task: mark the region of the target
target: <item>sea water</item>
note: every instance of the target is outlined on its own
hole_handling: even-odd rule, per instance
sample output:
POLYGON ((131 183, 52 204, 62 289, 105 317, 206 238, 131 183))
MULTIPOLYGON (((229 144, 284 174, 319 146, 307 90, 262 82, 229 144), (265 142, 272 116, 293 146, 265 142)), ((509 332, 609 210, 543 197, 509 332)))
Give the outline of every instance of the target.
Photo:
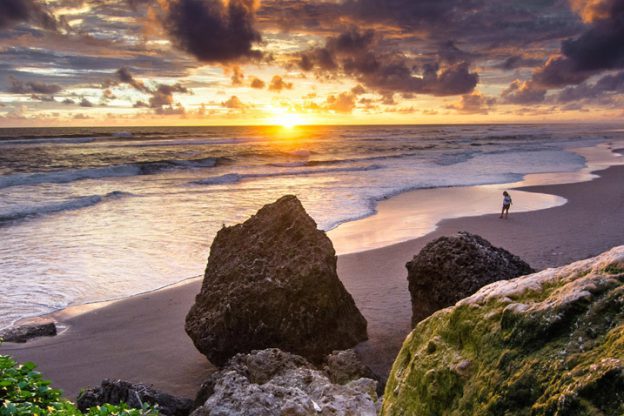
POLYGON ((11 129, 0 129, 0 329, 23 317, 38 315, 71 305, 122 298, 202 275, 212 240, 219 228, 243 221, 264 205, 286 194, 296 194, 321 229, 329 230, 345 222, 374 214, 377 201, 414 189, 516 182, 529 173, 577 171, 585 166, 585 159, 570 149, 621 140, 624 133, 608 126, 489 125, 451 126, 416 126, 300 127, 293 129, 274 127, 223 127, 11 129))

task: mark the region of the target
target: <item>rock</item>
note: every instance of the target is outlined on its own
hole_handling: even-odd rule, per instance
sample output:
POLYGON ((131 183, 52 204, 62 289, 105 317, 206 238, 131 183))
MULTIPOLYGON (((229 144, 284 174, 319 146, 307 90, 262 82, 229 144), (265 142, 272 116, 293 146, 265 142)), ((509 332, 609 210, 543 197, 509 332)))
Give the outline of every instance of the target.
POLYGON ((487 241, 479 236, 464 232, 460 232, 457 236, 439 238, 429 243, 407 264, 409 287, 412 303, 412 327, 436 311, 451 305, 459 300, 472 294, 482 287, 497 280, 508 279, 535 272, 532 268, 518 257, 501 248, 494 247, 487 241))
POLYGON ((142 384, 136 384, 121 380, 109 380, 107 379, 102 382, 100 387, 83 390, 79 395, 77 399, 77 406, 82 412, 86 412, 89 408, 107 403, 112 404, 126 403, 130 407, 140 409, 144 403, 154 405, 158 405, 158 409, 161 415, 170 416, 187 416, 193 410, 193 401, 189 399, 179 398, 156 390, 149 386, 142 384))
POLYGON ((185 329, 198 349, 213 363, 220 366, 237 353, 272 347, 299 354, 314 362, 319 362, 331 351, 349 348, 366 339, 366 321, 337 276, 335 252, 331 242, 323 231, 317 230, 314 220, 308 216, 296 196, 284 196, 276 202, 265 206, 243 224, 221 229, 213 242, 201 291, 187 316, 185 329))
POLYGON ((342 385, 332 383, 324 372, 316 369, 302 357, 275 349, 267 349, 246 354, 239 354, 232 358, 226 366, 212 376, 208 390, 212 392, 203 405, 193 412, 191 416, 214 416, 218 415, 239 416, 309 416, 328 415, 337 416, 375 416, 377 412, 378 400, 376 392, 376 381, 364 378, 353 379, 342 385))
POLYGON ((57 329, 54 322, 46 321, 48 322, 33 324, 29 324, 10 328, 0 331, 0 341, 5 342, 24 343, 31 339, 44 336, 53 336, 57 335, 57 329))
POLYGON ((325 362, 323 366, 323 370, 333 384, 345 384, 355 379, 364 378, 372 379, 378 382, 377 394, 380 396, 383 395, 383 390, 385 386, 385 382, 367 366, 362 362, 360 358, 354 350, 351 349, 342 351, 335 351, 326 357, 325 362))
POLYGON ((385 391, 382 415, 466 415, 624 415, 624 245, 594 258, 510 280, 492 283, 470 296, 420 322, 407 338, 392 368, 385 391))

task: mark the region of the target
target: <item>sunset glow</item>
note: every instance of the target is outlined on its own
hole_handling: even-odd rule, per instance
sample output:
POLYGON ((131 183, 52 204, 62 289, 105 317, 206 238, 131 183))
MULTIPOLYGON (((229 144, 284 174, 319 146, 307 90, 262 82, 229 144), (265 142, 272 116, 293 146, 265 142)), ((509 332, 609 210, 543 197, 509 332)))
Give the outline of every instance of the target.
POLYGON ((403 124, 568 121, 616 121, 623 116, 624 69, 621 8, 615 0, 565 0, 561 2, 440 1, 318 0, 235 0, 117 0, 102 2, 91 0, 7 0, 0 3, 0 126, 196 125, 282 125, 286 127, 302 124, 403 124))

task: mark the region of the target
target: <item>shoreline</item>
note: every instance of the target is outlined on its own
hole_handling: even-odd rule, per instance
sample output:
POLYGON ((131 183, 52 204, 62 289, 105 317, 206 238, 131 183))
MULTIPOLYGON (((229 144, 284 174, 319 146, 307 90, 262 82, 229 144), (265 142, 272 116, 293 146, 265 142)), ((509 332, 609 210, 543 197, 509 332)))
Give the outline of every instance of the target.
MULTIPOLYGON (((528 174, 521 180, 516 182, 431 188, 420 188, 404 191, 385 199, 375 202, 375 209, 370 215, 341 223, 325 232, 331 240, 338 256, 373 250, 423 237, 435 231, 443 220, 490 214, 499 203, 500 195, 503 190, 517 190, 523 193, 525 188, 550 184, 559 185, 593 180, 596 176, 593 172, 624 163, 624 149, 614 149, 611 142, 603 142, 593 146, 568 149, 586 159, 586 166, 576 171, 566 172, 528 174), (434 218, 430 215, 436 208, 449 206, 457 199, 462 200, 463 205, 458 209, 436 212, 434 218), (413 209, 403 209, 404 206, 418 206, 418 213, 427 212, 427 215, 416 215, 413 209), (419 219, 425 218, 425 225, 419 224, 419 219), (471 200, 469 206, 465 205, 466 200, 471 200), (405 222, 407 216, 410 221, 405 222)), ((62 324, 63 320, 125 300, 182 285, 191 280, 204 277, 197 275, 146 291, 116 298, 95 301, 82 304, 72 304, 43 314, 22 317, 1 329, 38 322, 42 319, 51 319, 62 324)), ((528 212, 551 208, 565 204, 567 200, 554 194, 530 192, 525 195, 530 201, 522 206, 519 211, 517 206, 513 207, 516 212, 528 212)))
MULTIPOLYGON (((478 234, 528 261, 535 268, 553 267, 597 254, 623 242, 624 228, 617 223, 618 215, 624 207, 624 197, 615 192, 624 175, 624 166, 614 166, 600 171, 600 176, 591 182, 537 185, 526 180, 524 187, 515 189, 535 193, 558 195, 568 201, 565 205, 523 213, 511 212, 509 220, 497 220, 497 214, 459 217, 441 221, 435 230, 420 237, 370 250, 338 255, 338 274, 369 323, 369 340, 356 347, 366 363, 377 372, 385 375, 410 328, 411 308, 404 264, 428 242, 440 236, 464 230, 478 234), (595 235, 590 241, 578 241, 580 234, 595 235), (595 224, 600 226, 600 232, 594 232, 595 224), (606 202, 595 206, 595 199, 606 202), (596 224, 596 217, 605 219, 596 224)), ((58 337, 37 339, 26 344, 6 344, 0 347, 0 353, 8 353, 21 360, 36 361, 44 375, 66 391, 68 397, 73 398, 80 388, 99 383, 104 378, 120 378, 148 383, 171 393, 191 396, 214 368, 195 349, 183 329, 183 320, 202 282, 198 279, 191 282, 185 281, 166 288, 111 302, 74 315, 68 308, 53 313, 67 329, 58 337)))

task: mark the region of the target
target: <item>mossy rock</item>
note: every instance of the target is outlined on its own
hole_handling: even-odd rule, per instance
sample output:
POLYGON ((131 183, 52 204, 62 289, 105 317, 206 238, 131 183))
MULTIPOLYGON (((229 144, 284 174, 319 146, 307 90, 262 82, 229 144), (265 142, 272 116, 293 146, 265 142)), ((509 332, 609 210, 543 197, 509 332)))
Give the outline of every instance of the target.
POLYGON ((382 415, 428 416, 541 415, 563 416, 586 415, 624 415, 624 245, 594 258, 507 281, 500 281, 487 286, 471 296, 419 323, 406 339, 392 369, 385 391, 382 415))

